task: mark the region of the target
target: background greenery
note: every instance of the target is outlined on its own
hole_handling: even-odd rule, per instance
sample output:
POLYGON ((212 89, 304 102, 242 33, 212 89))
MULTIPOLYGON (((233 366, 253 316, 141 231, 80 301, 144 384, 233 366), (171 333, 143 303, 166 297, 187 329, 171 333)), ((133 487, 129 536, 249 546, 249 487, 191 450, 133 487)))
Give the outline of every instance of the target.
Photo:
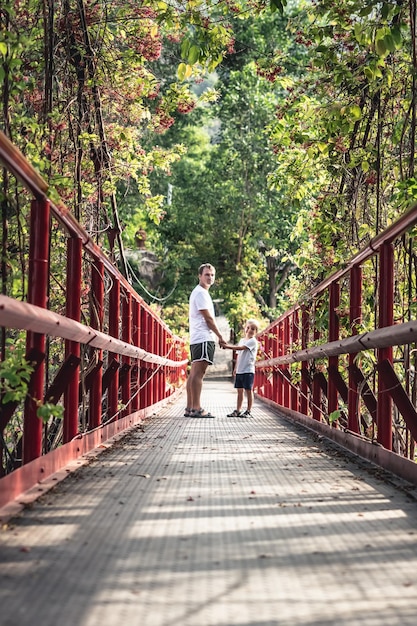
MULTIPOLYGON (((213 295, 235 329, 249 315, 261 318, 264 326, 357 251, 413 202, 417 191, 415 172, 416 91, 416 8, 414 0, 383 2, 371 0, 321 0, 266 3, 243 0, 216 2, 195 0, 183 3, 89 0, 5 0, 0 9, 0 78, 2 105, 1 128, 35 165, 91 235, 108 252, 145 300, 155 306, 176 333, 187 334, 187 298, 197 279, 197 267, 208 260, 218 269, 213 295), (150 254, 154 269, 152 276, 143 271, 143 258, 150 254)), ((2 232, 1 293, 26 298, 28 203, 4 173, 1 190, 2 232)), ((411 315, 410 305, 401 315, 411 315)))

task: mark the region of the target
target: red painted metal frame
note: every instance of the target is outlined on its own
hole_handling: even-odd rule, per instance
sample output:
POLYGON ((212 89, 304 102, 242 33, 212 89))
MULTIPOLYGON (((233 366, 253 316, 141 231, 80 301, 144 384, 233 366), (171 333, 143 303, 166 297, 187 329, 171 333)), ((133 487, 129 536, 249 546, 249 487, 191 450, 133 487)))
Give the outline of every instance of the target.
MULTIPOLYGON (((292 307, 257 336, 266 353, 257 363, 255 389, 258 396, 298 415, 302 414, 313 423, 330 424, 329 415, 339 409, 346 425, 333 422, 332 426, 360 436, 363 428, 362 407, 366 408, 376 427, 376 442, 390 452, 393 447, 393 427, 394 407, 402 415, 408 431, 405 438, 408 443, 417 431, 416 417, 417 412, 393 368, 393 351, 396 347, 417 343, 417 320, 394 324, 394 243, 417 224, 417 204, 371 241, 369 245, 354 256, 344 267, 327 278, 304 298, 303 302, 292 307), (371 267, 377 287, 377 326, 373 331, 362 332, 363 265, 368 263, 368 274, 371 267), (361 353, 370 350, 375 351, 377 364, 374 375, 376 379, 375 394, 361 372, 356 360, 361 353), (344 287, 349 284, 348 295, 350 336, 340 339, 340 287, 343 278, 344 287), (324 343, 316 323, 316 308, 328 298, 328 341, 324 343), (282 373, 286 371, 289 364, 299 365, 299 374, 295 376, 296 383, 283 381, 282 373), (285 329, 278 353, 271 349, 270 338, 281 334, 281 328, 285 329), (348 369, 345 382, 340 366, 341 355, 347 355, 348 369), (281 389, 288 384, 292 384, 291 407, 287 404, 288 395, 281 389), (327 364, 327 373, 323 367, 323 359, 327 364)), ((409 450, 414 450, 413 440, 409 450)))
MULTIPOLYGON (((337 310, 340 304, 340 287, 338 282, 332 282, 329 288, 329 342, 336 341, 339 337, 339 316, 337 310)), ((327 399, 328 403, 328 413, 329 415, 338 410, 338 394, 336 386, 331 377, 329 375, 328 384, 328 395, 327 399)), ((329 365, 329 369, 333 367, 338 371, 338 356, 336 355, 329 358, 328 365, 329 365)))
POLYGON ((16 176, 34 196, 31 208, 28 295, 27 304, 0 295, 0 324, 3 328, 26 330, 27 351, 37 355, 37 363, 30 382, 29 399, 25 404, 23 438, 23 466, 0 480, 0 507, 40 479, 34 464, 39 466, 43 478, 102 441, 150 414, 181 388, 185 381, 188 358, 186 346, 183 340, 175 336, 133 289, 126 279, 93 241, 62 202, 52 202, 48 195, 48 185, 0 130, 0 160, 8 171, 16 176), (79 399, 83 373, 81 365, 72 368, 62 399, 64 408, 63 441, 60 451, 53 450, 42 457, 43 425, 37 414, 38 404, 43 402, 47 384, 46 343, 48 337, 63 338, 63 358, 80 362, 82 350, 90 365, 89 396, 85 399, 88 410, 87 432, 80 432, 79 399), (65 234, 67 246, 65 317, 49 309, 50 217, 54 217, 65 234), (91 268, 90 291, 90 326, 81 323, 81 295, 82 281, 88 268, 91 268), (120 380, 119 365, 127 367, 122 386, 120 380), (80 437, 89 445, 73 444, 80 437), (108 295, 105 290, 105 284, 111 284, 108 295), (122 404, 126 406, 124 412, 119 411, 122 404), (103 331, 108 323, 108 335, 103 331), (102 387, 106 375, 106 388, 102 387))
MULTIPOLYGON (((120 280, 115 279, 113 282, 110 290, 109 303, 109 334, 115 337, 119 336, 120 301, 120 280)), ((109 361, 108 366, 113 362, 117 362, 117 366, 110 381, 108 391, 108 419, 118 414, 119 386, 119 372, 120 362, 116 353, 110 352, 108 356, 109 361)))
MULTIPOLYGON (((362 319, 362 269, 361 265, 356 265, 350 269, 350 297, 349 320, 352 334, 357 335, 362 319)), ((355 353, 348 354, 349 356, 348 391, 348 429, 356 434, 360 432, 359 420, 360 406, 360 397, 356 380, 353 374, 352 370, 356 357, 355 353)))
MULTIPOLYGON (((122 301, 122 339, 128 343, 132 343, 132 298, 130 293, 126 293, 122 301)), ((122 413, 123 416, 128 415, 131 411, 130 403, 131 395, 131 360, 129 356, 123 356, 122 361, 123 365, 126 369, 127 374, 123 377, 122 386, 122 402, 125 407, 122 413)))
MULTIPOLYGON (((393 306, 394 302, 393 291, 394 278, 393 265, 393 248, 391 243, 387 242, 381 246, 379 256, 380 263, 379 284, 379 328, 390 326, 393 324, 393 306)), ((384 447, 390 450, 392 449, 392 399, 388 391, 390 385, 384 379, 384 375, 380 373, 378 380, 377 417, 378 432, 377 439, 384 447)), ((391 364, 393 359, 393 353, 392 346, 386 346, 378 350, 378 365, 386 360, 391 364)))
MULTIPOLYGON (((81 317, 81 313, 79 304, 81 299, 81 280, 82 258, 82 241, 77 237, 72 237, 67 240, 67 278, 66 289, 68 296, 66 302, 66 316, 79 322, 81 317)), ((64 416, 64 427, 63 442, 66 443, 75 437, 78 431, 78 408, 79 386, 80 367, 78 365, 74 370, 72 379, 69 382, 65 395, 64 402, 65 411, 64 416)), ((65 357, 67 358, 71 355, 80 358, 81 350, 78 341, 66 340, 65 345, 65 357)))
MULTIPOLYGON (((32 200, 30 226, 29 272, 28 293, 28 302, 46 309, 48 299, 49 269, 49 239, 50 205, 48 200, 32 200)), ((41 455, 42 451, 42 421, 37 417, 38 402, 42 402, 44 394, 44 387, 45 365, 43 360, 36 368, 31 378, 28 391, 28 398, 25 405, 24 418, 24 431, 26 435, 23 440, 23 462, 26 463, 41 455)), ((45 354, 46 338, 42 333, 27 332, 27 353, 34 349, 41 354, 45 354)))

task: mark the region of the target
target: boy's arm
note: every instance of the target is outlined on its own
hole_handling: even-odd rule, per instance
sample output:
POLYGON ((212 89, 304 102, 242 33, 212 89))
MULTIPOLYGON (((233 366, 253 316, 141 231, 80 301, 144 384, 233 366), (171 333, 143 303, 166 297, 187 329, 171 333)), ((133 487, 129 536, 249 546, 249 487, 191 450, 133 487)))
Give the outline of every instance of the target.
POLYGON ((236 351, 248 350, 247 346, 243 345, 235 345, 226 343, 222 345, 222 348, 235 350, 236 351))

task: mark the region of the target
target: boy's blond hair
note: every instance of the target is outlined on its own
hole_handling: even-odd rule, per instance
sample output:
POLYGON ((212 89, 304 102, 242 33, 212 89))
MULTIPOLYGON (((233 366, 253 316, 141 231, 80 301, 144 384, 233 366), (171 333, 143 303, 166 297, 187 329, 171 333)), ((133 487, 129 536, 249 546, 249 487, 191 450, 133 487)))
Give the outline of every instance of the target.
POLYGON ((257 331, 259 331, 259 324, 257 320, 253 319, 248 319, 245 324, 245 329, 248 325, 252 325, 256 326, 257 331))

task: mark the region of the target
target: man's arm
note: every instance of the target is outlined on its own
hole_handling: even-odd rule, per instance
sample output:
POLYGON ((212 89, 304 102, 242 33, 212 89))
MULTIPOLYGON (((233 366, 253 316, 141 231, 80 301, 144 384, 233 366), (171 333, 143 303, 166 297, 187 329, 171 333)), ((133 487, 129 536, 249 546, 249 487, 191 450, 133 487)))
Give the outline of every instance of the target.
POLYGON ((225 341, 222 336, 216 324, 214 319, 208 309, 200 309, 200 312, 203 316, 206 322, 209 329, 215 333, 219 340, 219 344, 223 346, 225 343, 225 341))

